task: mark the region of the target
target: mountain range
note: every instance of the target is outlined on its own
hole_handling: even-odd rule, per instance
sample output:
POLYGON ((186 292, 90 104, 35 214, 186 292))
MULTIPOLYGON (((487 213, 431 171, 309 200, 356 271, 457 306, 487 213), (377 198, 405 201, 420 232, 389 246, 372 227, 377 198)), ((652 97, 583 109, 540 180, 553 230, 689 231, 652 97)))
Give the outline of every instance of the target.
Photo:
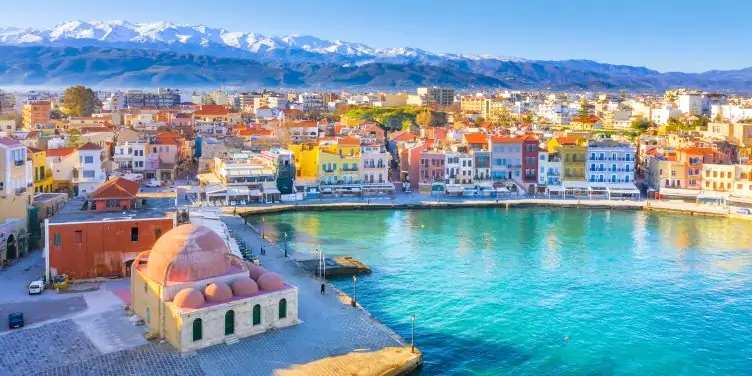
POLYGON ((648 68, 600 63, 589 60, 544 61, 499 56, 435 53, 417 48, 373 48, 361 43, 330 41, 311 36, 291 35, 281 37, 267 36, 251 32, 237 32, 200 25, 178 25, 166 22, 134 23, 123 21, 104 21, 94 22, 72 21, 47 29, 0 28, 0 85, 66 85, 78 83, 106 87, 147 87, 162 86, 185 87, 214 87, 221 85, 253 87, 326 88, 409 88, 428 85, 448 85, 460 88, 498 88, 566 90, 611 90, 656 91, 680 87, 714 90, 745 91, 752 89, 752 68, 730 71, 710 71, 702 73, 659 72, 648 68))

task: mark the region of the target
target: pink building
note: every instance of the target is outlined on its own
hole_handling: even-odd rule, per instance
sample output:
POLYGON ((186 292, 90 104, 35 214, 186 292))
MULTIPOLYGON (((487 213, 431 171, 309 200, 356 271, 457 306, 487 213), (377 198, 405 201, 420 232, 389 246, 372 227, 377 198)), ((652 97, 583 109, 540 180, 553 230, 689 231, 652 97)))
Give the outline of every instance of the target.
POLYGON ((437 182, 444 183, 445 177, 445 155, 443 152, 431 150, 425 150, 420 153, 420 161, 419 188, 427 189, 430 190, 432 183, 437 182))

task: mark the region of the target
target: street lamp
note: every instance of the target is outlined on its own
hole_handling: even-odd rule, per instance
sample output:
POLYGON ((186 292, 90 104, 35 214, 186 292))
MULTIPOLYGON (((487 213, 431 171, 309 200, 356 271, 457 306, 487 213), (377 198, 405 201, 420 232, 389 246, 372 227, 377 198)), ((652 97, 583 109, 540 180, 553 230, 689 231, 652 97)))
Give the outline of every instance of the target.
POLYGON ((415 334, 415 315, 411 315, 412 322, 411 335, 411 352, 414 353, 415 351, 415 340, 414 342, 415 334))
POLYGON ((265 217, 262 217, 262 221, 261 236, 262 240, 266 239, 265 238, 264 230, 265 224, 265 217))
POLYGON ((353 275, 353 298, 351 299, 351 303, 352 307, 356 307, 357 306, 356 293, 356 288, 357 276, 355 275, 353 275))
POLYGON ((287 242, 288 235, 285 231, 284 236, 285 240, 284 245, 284 257, 288 257, 287 242))

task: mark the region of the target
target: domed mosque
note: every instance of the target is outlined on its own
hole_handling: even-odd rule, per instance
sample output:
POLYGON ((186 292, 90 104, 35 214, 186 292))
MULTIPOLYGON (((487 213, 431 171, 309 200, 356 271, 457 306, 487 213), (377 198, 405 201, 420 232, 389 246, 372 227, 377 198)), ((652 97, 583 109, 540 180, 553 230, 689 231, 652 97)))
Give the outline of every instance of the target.
POLYGON ((298 297, 297 288, 288 284, 278 275, 252 263, 248 263, 230 253, 227 245, 217 233, 207 227, 185 224, 171 230, 160 237, 151 250, 141 253, 133 263, 131 283, 132 311, 143 319, 150 331, 167 340, 180 352, 187 352, 220 343, 228 339, 245 337, 262 333, 273 328, 287 327, 298 323, 298 297))

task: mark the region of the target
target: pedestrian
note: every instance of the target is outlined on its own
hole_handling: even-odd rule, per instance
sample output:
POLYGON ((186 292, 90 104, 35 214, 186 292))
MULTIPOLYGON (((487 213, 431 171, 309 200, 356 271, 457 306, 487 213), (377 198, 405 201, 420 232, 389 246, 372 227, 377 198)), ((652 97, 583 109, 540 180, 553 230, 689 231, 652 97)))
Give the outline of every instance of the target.
POLYGON ((321 285, 320 290, 320 292, 323 296, 325 293, 325 283, 322 282, 321 285))

